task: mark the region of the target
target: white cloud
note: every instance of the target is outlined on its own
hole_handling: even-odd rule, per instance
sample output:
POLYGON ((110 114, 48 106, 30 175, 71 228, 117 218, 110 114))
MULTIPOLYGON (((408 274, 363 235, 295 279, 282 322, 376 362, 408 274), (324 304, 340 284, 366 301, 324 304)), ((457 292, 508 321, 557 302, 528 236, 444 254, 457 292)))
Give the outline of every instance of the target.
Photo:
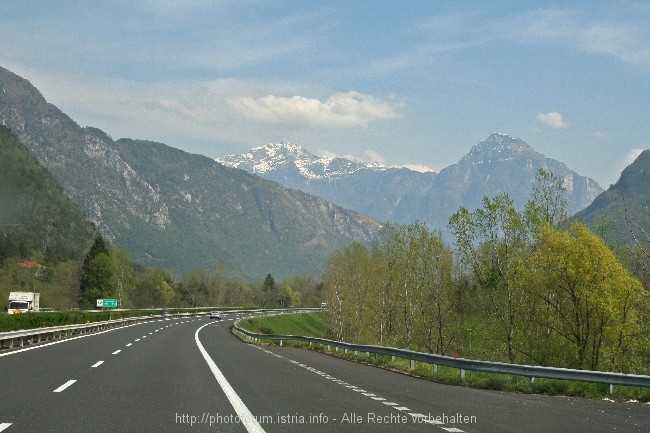
POLYGON ((567 127, 567 124, 564 119, 561 113, 557 112, 550 112, 548 113, 539 113, 537 117, 540 122, 555 129, 559 129, 567 127))
POLYGON ((616 172, 620 175, 621 172, 627 167, 634 162, 643 151, 643 149, 635 148, 629 151, 625 157, 616 164, 615 163, 616 168, 616 172))
POLYGON ((261 98, 237 97, 232 99, 231 104, 237 111, 246 117, 262 123, 278 125, 303 125, 325 127, 367 127, 369 123, 379 120, 393 119, 399 117, 399 105, 389 103, 377 98, 357 92, 352 91, 345 93, 337 93, 324 101, 318 99, 299 96, 285 97, 270 95, 261 98))
POLYGON ((364 157, 366 158, 367 162, 374 163, 378 163, 382 165, 385 165, 386 161, 384 157, 374 150, 368 149, 364 151, 364 157))
POLYGON ((411 164, 389 165, 384 157, 377 152, 371 149, 364 150, 363 158, 355 157, 357 156, 347 154, 345 155, 341 155, 325 149, 319 149, 314 153, 320 157, 335 158, 340 157, 356 161, 360 161, 372 163, 378 163, 386 167, 401 168, 406 168, 415 171, 424 173, 427 172, 436 172, 437 170, 424 164, 415 163, 411 164))
POLYGON ((314 154, 320 157, 329 158, 333 158, 331 159, 338 157, 336 153, 326 149, 319 149, 314 152, 314 154))
POLYGON ((626 167, 634 162, 643 151, 643 149, 636 148, 631 150, 630 150, 626 156, 623 161, 624 167, 626 167))
POLYGON ((631 64, 650 66, 650 35, 647 30, 647 26, 641 14, 635 22, 631 19, 624 22, 607 21, 589 22, 583 14, 574 10, 552 9, 544 9, 525 14, 517 20, 512 36, 520 40, 552 41, 559 42, 590 53, 608 55, 631 64))
POLYGON ((436 170, 424 164, 406 164, 402 166, 402 167, 415 171, 423 173, 430 172, 435 172, 436 170))

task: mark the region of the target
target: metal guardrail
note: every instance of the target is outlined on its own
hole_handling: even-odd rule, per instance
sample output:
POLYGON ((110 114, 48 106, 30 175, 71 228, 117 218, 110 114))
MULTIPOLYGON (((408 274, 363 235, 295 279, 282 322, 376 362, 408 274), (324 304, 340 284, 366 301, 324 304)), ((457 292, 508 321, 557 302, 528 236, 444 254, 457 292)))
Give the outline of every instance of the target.
POLYGON ((254 333, 241 328, 235 323, 233 327, 235 331, 256 341, 263 340, 279 340, 281 346, 284 341, 299 341, 319 344, 328 347, 328 351, 332 347, 357 353, 365 352, 369 357, 370 353, 381 355, 387 355, 396 358, 403 358, 411 360, 411 369, 416 361, 432 364, 434 372, 439 365, 460 369, 461 380, 465 377, 465 370, 514 375, 529 377, 532 383, 536 378, 556 379, 607 384, 609 393, 613 393, 613 386, 618 385, 644 387, 650 387, 650 376, 597 371, 571 369, 493 362, 451 357, 383 346, 355 344, 319 338, 287 335, 274 335, 254 333))
MULTIPOLYGON (((189 312, 161 315, 138 316, 128 318, 69 325, 39 328, 5 332, 0 333, 0 351, 39 343, 88 333, 101 331, 113 328, 130 325, 136 323, 164 319, 162 318, 185 317, 210 314, 204 310, 208 310, 211 307, 198 307, 194 308, 188 308, 189 312), (190 311, 192 310, 203 310, 201 311, 190 311)), ((225 310, 228 313, 237 313, 255 311, 281 312, 286 312, 286 309, 264 309, 260 310, 240 309, 225 310)), ((296 309, 291 311, 314 311, 319 309, 303 308, 305 309, 296 309)), ((212 310, 219 310, 219 307, 213 307, 212 310)), ((116 312, 129 310, 112 310, 116 312)))
POLYGON ((108 329, 130 325, 137 323, 158 320, 165 318, 192 316, 206 313, 181 313, 172 315, 156 315, 132 317, 128 318, 69 325, 21 330, 0 333, 0 350, 11 349, 39 343, 57 339, 106 330, 108 329))

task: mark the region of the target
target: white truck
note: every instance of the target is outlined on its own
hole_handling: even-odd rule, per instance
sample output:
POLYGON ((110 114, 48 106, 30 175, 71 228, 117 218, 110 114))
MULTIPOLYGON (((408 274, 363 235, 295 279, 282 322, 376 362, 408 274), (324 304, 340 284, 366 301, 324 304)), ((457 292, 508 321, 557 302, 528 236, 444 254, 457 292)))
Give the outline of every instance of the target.
POLYGON ((9 305, 7 309, 7 314, 18 314, 28 312, 38 312, 40 308, 40 293, 28 292, 10 292, 9 297, 9 305))

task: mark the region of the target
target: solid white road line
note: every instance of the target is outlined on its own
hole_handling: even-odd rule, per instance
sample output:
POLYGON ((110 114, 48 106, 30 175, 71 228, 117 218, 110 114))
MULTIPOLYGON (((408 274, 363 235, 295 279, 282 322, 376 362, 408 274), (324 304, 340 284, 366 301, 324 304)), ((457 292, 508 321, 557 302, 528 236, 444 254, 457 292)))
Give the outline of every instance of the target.
POLYGON ((6 429, 13 424, 11 423, 0 423, 0 432, 6 429))
POLYGON ((52 392, 56 393, 59 393, 63 391, 76 382, 76 380, 69 380, 69 381, 59 387, 52 392))
POLYGON ((95 368, 99 366, 103 363, 105 362, 103 361, 98 361, 98 362, 92 365, 91 368, 95 368))
POLYGON ((200 351, 217 381, 246 429, 250 433, 265 433, 265 431, 258 422, 231 386, 216 364, 212 359, 204 348, 199 339, 199 333, 201 329, 209 325, 209 323, 198 328, 195 334, 195 341, 200 351))

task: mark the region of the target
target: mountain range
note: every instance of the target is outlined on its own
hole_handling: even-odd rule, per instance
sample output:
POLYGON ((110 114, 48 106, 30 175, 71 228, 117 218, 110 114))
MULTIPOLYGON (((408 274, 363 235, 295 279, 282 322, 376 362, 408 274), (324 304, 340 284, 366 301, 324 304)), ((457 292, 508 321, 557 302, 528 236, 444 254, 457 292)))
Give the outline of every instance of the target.
POLYGON ((637 244, 641 246, 649 253, 648 245, 650 238, 650 150, 645 150, 636 158, 634 162, 624 169, 618 181, 605 192, 601 194, 587 207, 576 214, 574 218, 581 220, 612 245, 628 245, 637 244))
POLYGON ((344 158, 317 157, 298 145, 281 143, 258 147, 243 155, 233 155, 217 160, 228 166, 245 170, 288 187, 301 190, 342 206, 368 215, 380 221, 409 224, 417 220, 436 230, 446 231, 449 217, 462 206, 471 210, 481 206, 483 197, 507 193, 518 209, 522 209, 529 197, 537 171, 541 168, 552 172, 562 179, 566 190, 570 213, 575 213, 590 204, 603 190, 594 180, 577 174, 561 162, 545 157, 522 140, 505 134, 493 133, 484 141, 474 146, 458 163, 448 166, 438 173, 430 172, 423 173, 403 168, 388 168, 378 164, 368 164, 344 158))
POLYGON ((354 242, 369 244, 376 236, 381 225, 367 216, 341 208, 317 197, 283 187, 241 170, 226 167, 205 156, 190 154, 160 143, 127 139, 115 140, 99 129, 80 126, 45 99, 30 82, 0 67, 0 124, 5 125, 52 175, 67 195, 96 227, 105 239, 129 250, 134 260, 146 266, 182 271, 220 267, 248 278, 261 278, 270 273, 279 278, 291 274, 321 270, 330 253, 354 242))
MULTIPOLYGON (((563 178, 571 211, 590 223, 604 213, 620 226, 622 206, 642 226, 647 218, 647 196, 648 150, 623 172, 620 180, 606 194, 594 180, 579 175, 560 162, 543 156, 520 139, 496 132, 471 148, 467 155, 439 172, 422 173, 404 168, 392 168, 341 158, 317 157, 298 145, 282 143, 255 148, 248 153, 215 160, 150 141, 127 139, 115 140, 98 128, 82 127, 52 104, 28 81, 0 67, 0 122, 50 174, 63 191, 106 240, 129 250, 134 260, 146 266, 182 271, 220 267, 248 278, 259 278, 271 273, 277 278, 306 271, 321 271, 331 253, 353 242, 369 244, 375 240, 384 222, 404 223, 423 222, 435 230, 446 231, 449 217, 462 206, 472 210, 481 206, 483 197, 507 193, 519 209, 529 198, 535 175, 541 167, 563 178), (617 199, 618 214, 610 214, 615 195, 626 200, 617 199)), ((85 242, 92 231, 83 227, 85 242)), ((5 207, 9 196, 5 194, 0 207, 5 207)))
POLYGON ((50 265, 62 262, 78 260, 84 256, 97 233, 92 225, 66 195, 51 174, 36 160, 28 149, 4 126, 0 125, 0 265, 5 263, 5 258, 18 258, 36 260, 50 265))

